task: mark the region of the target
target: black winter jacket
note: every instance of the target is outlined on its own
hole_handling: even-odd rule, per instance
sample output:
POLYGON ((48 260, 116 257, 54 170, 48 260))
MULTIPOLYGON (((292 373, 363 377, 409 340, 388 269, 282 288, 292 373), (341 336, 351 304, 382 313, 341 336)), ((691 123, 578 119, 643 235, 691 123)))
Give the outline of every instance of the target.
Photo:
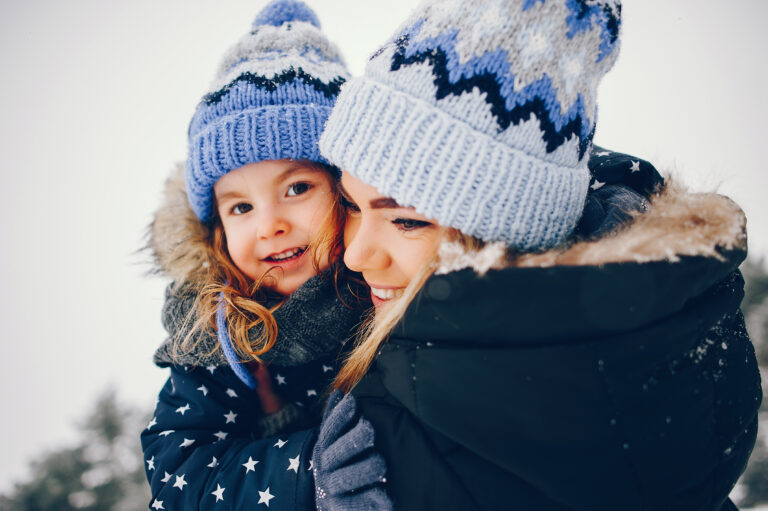
POLYGON ((687 194, 670 187, 630 229, 596 242, 576 244, 565 252, 539 254, 517 260, 514 266, 489 271, 484 277, 470 268, 434 276, 423 287, 364 379, 353 390, 362 414, 375 425, 378 448, 384 453, 388 468, 388 491, 398 510, 703 510, 734 509, 727 496, 744 469, 755 441, 761 392, 755 356, 739 309, 744 285, 737 266, 745 258, 744 217, 736 205, 721 196, 687 194))

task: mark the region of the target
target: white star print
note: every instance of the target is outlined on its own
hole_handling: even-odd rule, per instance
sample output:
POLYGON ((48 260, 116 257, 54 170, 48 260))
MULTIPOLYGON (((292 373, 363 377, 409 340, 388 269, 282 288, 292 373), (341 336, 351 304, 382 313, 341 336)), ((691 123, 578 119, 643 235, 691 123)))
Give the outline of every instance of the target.
POLYGON ((260 462, 256 460, 254 460, 249 455, 248 461, 245 463, 241 465, 246 468, 246 474, 251 471, 254 471, 254 466, 260 462))
POLYGON ((184 479, 185 478, 185 474, 180 475, 182 476, 176 476, 176 480, 173 486, 178 488, 182 491, 183 491, 183 487, 188 484, 184 479))
POLYGON ((202 385, 195 390, 197 390, 201 391, 203 393, 204 397, 207 396, 208 392, 208 388, 204 385, 202 385))
POLYGON ((223 415, 226 419, 226 423, 231 423, 229 422, 235 423, 237 414, 232 412, 230 409, 229 413, 223 415))
POLYGON ((609 151, 601 151, 603 152, 598 152, 594 154, 597 156, 607 156, 611 154, 609 151))
POLYGON ((157 424, 156 417, 153 417, 152 419, 147 426, 146 429, 149 430, 155 425, 157 424))
POLYGON ((154 457, 153 455, 150 459, 146 460, 145 460, 148 466, 148 470, 150 471, 155 469, 154 462, 154 457))
POLYGON ((277 374, 276 377, 275 377, 278 383, 278 385, 285 385, 286 383, 286 378, 279 374, 277 374))
POLYGON ((217 457, 212 457, 212 459, 211 463, 208 464, 207 467, 212 468, 216 467, 218 464, 218 460, 215 458, 217 457))
POLYGON ((160 431, 159 435, 164 437, 169 435, 175 432, 175 430, 166 430, 161 432, 160 431))
POLYGON ((307 391, 307 397, 316 396, 317 396, 317 393, 315 389, 310 389, 308 390, 307 391))
POLYGON ((205 368, 213 375, 216 368, 216 366, 214 365, 209 365, 205 368))
POLYGON ((281 440, 283 439, 278 439, 278 441, 273 445, 279 448, 281 448, 288 442, 281 440))
POLYGON ((323 373, 334 370, 333 369, 333 368, 334 367, 330 366, 323 365, 322 367, 323 373))
POLYGON ((312 471, 313 467, 313 459, 310 459, 309 464, 308 471, 312 471))
POLYGON ((215 433, 214 432, 214 436, 218 438, 218 440, 225 440, 228 435, 228 433, 227 432, 219 431, 215 433))
POLYGON ((195 441, 194 439, 190 439, 184 438, 182 443, 178 446, 181 448, 184 448, 192 445, 195 441))
POLYGON ((226 391, 226 393, 229 397, 233 398, 237 398, 238 396, 235 390, 229 388, 226 391))
POLYGON ((153 501, 152 508, 153 508, 157 510, 162 510, 166 509, 163 507, 163 501, 160 501, 156 499, 153 501))
POLYGON ((173 475, 167 472, 164 472, 165 476, 161 479, 161 482, 166 483, 169 481, 172 476, 173 475))
POLYGON ((176 409, 176 413, 180 413, 183 417, 185 413, 185 412, 191 409, 189 402, 182 407, 180 407, 176 409))
POLYGON ((640 166, 639 168, 640 162, 638 161, 632 161, 632 165, 630 169, 632 173, 641 171, 640 170, 640 166))
POLYGON ((270 494, 270 488, 268 487, 264 492, 260 491, 258 492, 260 497, 260 499, 257 504, 262 504, 262 503, 266 504, 267 507, 269 507, 269 502, 274 496, 270 494))
POLYGON ((595 180, 594 184, 593 184, 589 187, 593 190, 596 190, 600 188, 606 184, 597 180, 595 180))
POLYGON ((218 500, 223 500, 223 493, 225 490, 225 488, 222 488, 217 482, 217 488, 215 491, 211 492, 211 494, 216 496, 216 502, 220 501, 218 500))
POLYGON ((287 471, 293 470, 296 473, 298 473, 299 465, 299 461, 300 455, 298 455, 294 458, 289 458, 289 465, 287 469, 287 471))

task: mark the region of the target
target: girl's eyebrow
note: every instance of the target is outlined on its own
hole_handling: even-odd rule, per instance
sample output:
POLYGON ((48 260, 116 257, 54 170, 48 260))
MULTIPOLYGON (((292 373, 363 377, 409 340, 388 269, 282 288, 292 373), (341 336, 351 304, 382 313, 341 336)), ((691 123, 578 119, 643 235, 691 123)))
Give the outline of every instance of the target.
POLYGON ((297 165, 288 168, 279 174, 275 179, 275 181, 280 182, 284 181, 290 178, 290 176, 298 172, 306 171, 308 172, 317 171, 318 169, 301 165, 297 165))
POLYGON ((230 190, 232 191, 227 191, 220 194, 216 196, 216 200, 220 202, 221 201, 229 199, 238 198, 242 198, 243 196, 242 194, 235 190, 230 190))

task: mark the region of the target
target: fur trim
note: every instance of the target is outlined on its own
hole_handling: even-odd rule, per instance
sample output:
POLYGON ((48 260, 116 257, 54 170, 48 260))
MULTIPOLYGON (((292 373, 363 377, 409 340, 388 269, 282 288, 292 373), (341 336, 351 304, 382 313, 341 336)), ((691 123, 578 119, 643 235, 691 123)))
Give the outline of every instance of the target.
POLYGON ((489 244, 475 252, 470 252, 458 241, 445 241, 440 249, 438 274, 470 267, 482 275, 491 268, 497 269, 510 266, 523 267, 580 266, 628 262, 643 263, 653 261, 677 262, 681 256, 699 256, 721 258, 718 250, 746 249, 746 219, 744 213, 735 202, 724 196, 712 193, 689 193, 667 176, 665 188, 651 199, 650 206, 645 213, 634 213, 632 223, 625 228, 596 240, 588 241, 578 241, 570 245, 540 253, 522 254, 507 262, 504 252, 499 250, 498 244, 489 244))
POLYGON ((205 283, 209 275, 208 269, 214 259, 208 240, 209 230, 196 216, 188 203, 184 178, 184 165, 179 163, 166 181, 162 201, 149 228, 149 239, 148 246, 153 255, 156 272, 167 275, 176 282, 187 282, 197 286, 205 283))

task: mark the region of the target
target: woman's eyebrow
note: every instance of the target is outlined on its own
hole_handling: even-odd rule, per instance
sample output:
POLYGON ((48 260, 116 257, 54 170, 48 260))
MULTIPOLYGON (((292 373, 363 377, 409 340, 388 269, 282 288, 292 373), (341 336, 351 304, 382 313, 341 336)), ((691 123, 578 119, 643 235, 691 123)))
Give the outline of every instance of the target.
MULTIPOLYGON (((398 208, 402 207, 392 198, 384 197, 379 197, 370 200, 369 204, 372 209, 381 209, 398 208)), ((339 185, 339 189, 341 194, 344 199, 351 203, 354 203, 350 196, 344 187, 340 182, 339 185)))
POLYGON ((381 197, 370 200, 370 207, 373 209, 381 209, 398 208, 402 207, 392 198, 386 197, 381 197))

